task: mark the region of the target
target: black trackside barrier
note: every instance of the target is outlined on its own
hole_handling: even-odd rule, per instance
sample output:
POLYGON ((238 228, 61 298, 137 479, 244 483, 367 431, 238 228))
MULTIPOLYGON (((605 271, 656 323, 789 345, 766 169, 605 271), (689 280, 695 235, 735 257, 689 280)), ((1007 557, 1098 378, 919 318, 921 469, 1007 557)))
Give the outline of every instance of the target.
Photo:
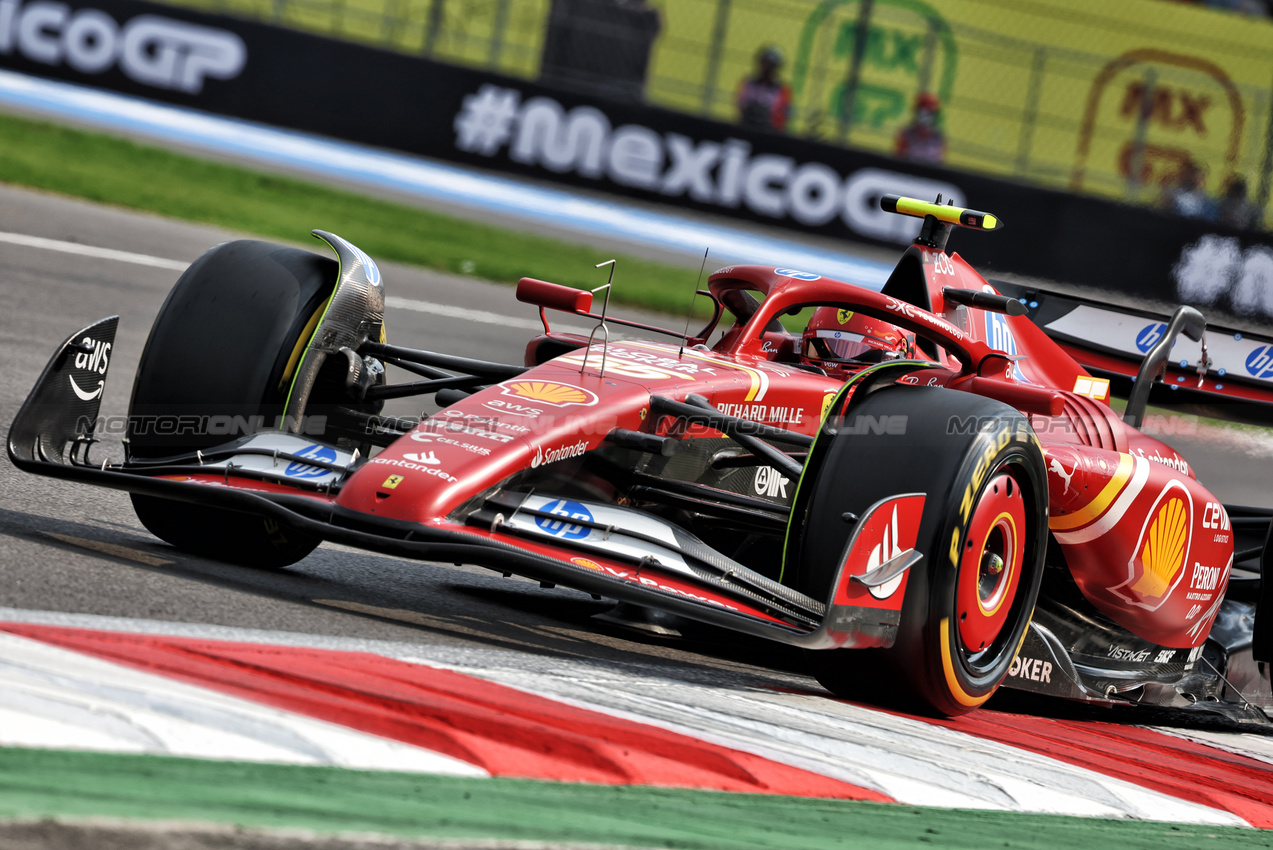
POLYGON ((0 34, 0 67, 273 125, 569 185, 605 191, 857 242, 904 247, 917 233, 921 221, 881 211, 878 198, 886 194, 953 200, 1012 222, 1008 233, 963 233, 951 247, 984 272, 1008 273, 1091 286, 1134 297, 1193 304, 1209 315, 1228 311, 1255 320, 1273 318, 1273 296, 1250 284, 1263 274, 1273 242, 1267 234, 1245 234, 1136 207, 891 158, 701 119, 627 100, 553 89, 535 83, 235 19, 132 0, 71 0, 62 6, 11 0, 10 32, 0 34), (36 27, 25 17, 35 9, 41 16, 36 27))

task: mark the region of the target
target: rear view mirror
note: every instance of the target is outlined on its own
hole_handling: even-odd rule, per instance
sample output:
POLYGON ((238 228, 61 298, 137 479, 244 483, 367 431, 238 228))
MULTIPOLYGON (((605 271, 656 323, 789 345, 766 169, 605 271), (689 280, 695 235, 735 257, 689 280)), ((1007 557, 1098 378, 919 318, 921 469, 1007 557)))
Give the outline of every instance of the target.
POLYGON ((531 278, 524 277, 519 281, 516 291, 516 297, 518 301, 531 304, 539 307, 553 309, 570 313, 588 314, 592 308, 593 294, 590 292, 531 278))

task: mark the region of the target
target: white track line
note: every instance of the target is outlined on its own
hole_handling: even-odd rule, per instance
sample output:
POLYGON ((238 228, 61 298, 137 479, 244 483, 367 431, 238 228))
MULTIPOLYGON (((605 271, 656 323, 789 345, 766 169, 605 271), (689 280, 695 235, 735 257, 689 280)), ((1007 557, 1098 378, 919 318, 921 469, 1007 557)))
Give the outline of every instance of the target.
POLYGON ((189 262, 165 259, 146 255, 21 234, 0 231, 0 242, 21 246, 63 253, 122 262, 170 270, 183 271, 189 266, 189 262))
MULTIPOLYGON (((450 305, 391 296, 385 298, 386 307, 417 312, 442 317, 496 325, 508 328, 528 330, 542 332, 544 327, 540 321, 450 305)), ((588 330, 574 327, 558 326, 554 321, 553 326, 554 331, 586 332, 588 330)))
MULTIPOLYGON (((0 231, 0 242, 25 247, 99 259, 103 259, 183 272, 189 266, 189 262, 166 259, 147 255, 16 233, 0 231)), ((390 296, 385 299, 388 307, 443 317, 496 325, 508 328, 542 331, 542 323, 535 320, 433 302, 390 296)), ((559 328, 563 330, 579 330, 576 328, 559 328)))

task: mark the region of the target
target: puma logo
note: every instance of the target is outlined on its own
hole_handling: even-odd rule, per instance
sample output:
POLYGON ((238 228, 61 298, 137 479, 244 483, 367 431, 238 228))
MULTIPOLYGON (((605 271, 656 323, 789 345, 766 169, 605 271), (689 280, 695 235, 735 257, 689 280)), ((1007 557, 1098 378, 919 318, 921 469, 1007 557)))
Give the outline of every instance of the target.
POLYGON ((1060 461, 1054 458, 1050 462, 1049 467, 1049 471, 1055 473, 1065 481, 1065 487, 1063 491, 1063 495, 1068 493, 1072 477, 1077 468, 1067 473, 1060 461))

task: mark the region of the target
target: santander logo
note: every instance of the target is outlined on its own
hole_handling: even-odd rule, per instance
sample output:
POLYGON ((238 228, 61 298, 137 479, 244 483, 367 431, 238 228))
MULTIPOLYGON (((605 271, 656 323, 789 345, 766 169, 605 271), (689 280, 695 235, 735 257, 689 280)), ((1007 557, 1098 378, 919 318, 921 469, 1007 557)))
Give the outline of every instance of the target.
POLYGON ((580 456, 588 450, 588 443, 584 439, 576 443, 545 450, 540 446, 536 446, 536 452, 530 463, 532 469, 555 462, 580 456))

